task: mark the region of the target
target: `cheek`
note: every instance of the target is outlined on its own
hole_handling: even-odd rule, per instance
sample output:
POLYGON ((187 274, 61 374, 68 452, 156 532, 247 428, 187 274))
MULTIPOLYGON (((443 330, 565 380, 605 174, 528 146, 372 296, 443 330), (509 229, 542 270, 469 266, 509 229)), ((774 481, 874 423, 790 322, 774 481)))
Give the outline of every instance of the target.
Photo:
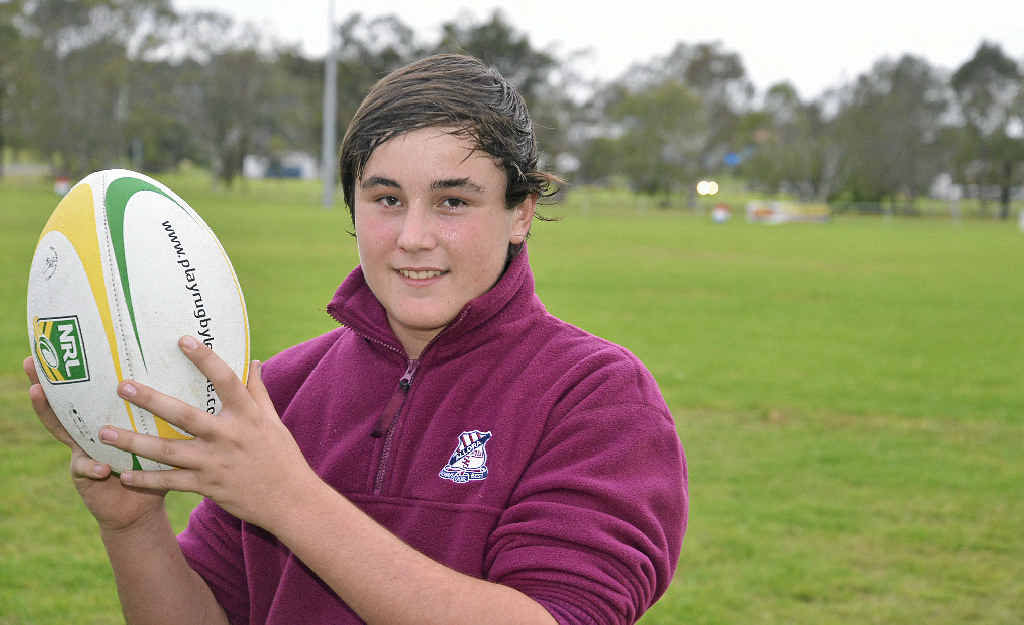
POLYGON ((454 245, 458 243, 460 238, 460 233, 456 228, 446 227, 442 226, 439 230, 439 237, 448 245, 454 245))
POLYGON ((385 240, 380 232, 367 228, 358 228, 356 231, 356 245, 359 262, 367 274, 372 273, 386 261, 387 246, 384 242, 385 240))
POLYGON ((390 230, 392 229, 388 222, 384 220, 370 216, 361 216, 357 214, 355 229, 357 243, 361 249, 363 246, 372 247, 379 247, 387 242, 391 235, 390 230))
POLYGON ((472 282, 485 290, 493 285, 500 275, 506 261, 509 241, 507 233, 501 228, 489 223, 488 227, 481 228, 472 233, 473 238, 462 237, 466 252, 464 256, 471 268, 472 274, 472 282))
POLYGON ((506 253, 508 241, 506 235, 498 224, 484 222, 474 224, 470 227, 454 228, 442 228, 439 234, 444 241, 446 247, 451 251, 457 250, 459 255, 477 265, 480 271, 486 271, 489 265, 493 265, 496 259, 503 261, 506 253))

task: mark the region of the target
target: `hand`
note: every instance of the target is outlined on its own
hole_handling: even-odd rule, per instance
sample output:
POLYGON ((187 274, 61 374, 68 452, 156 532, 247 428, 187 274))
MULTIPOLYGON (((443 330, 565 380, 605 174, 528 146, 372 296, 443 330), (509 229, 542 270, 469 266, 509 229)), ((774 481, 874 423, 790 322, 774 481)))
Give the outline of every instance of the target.
POLYGON ((120 396, 190 433, 195 438, 183 440, 163 439, 109 426, 100 430, 101 440, 120 449, 177 467, 168 471, 128 471, 121 474, 121 482, 132 487, 148 489, 190 491, 209 497, 231 514, 272 531, 274 524, 297 505, 294 499, 319 478, 308 465, 292 435, 282 423, 262 382, 260 362, 254 360, 250 365, 248 386, 244 385, 227 364, 209 348, 192 337, 183 337, 178 343, 183 352, 214 385, 222 402, 221 414, 213 415, 132 380, 123 381, 117 389, 120 396))
POLYGON ((165 492, 128 487, 112 474, 110 466, 96 461, 89 457, 67 432, 52 409, 40 385, 32 356, 23 360, 23 367, 30 381, 29 396, 37 416, 53 437, 71 448, 70 472, 75 486, 84 503, 103 529, 116 531, 125 529, 155 513, 162 511, 165 492))

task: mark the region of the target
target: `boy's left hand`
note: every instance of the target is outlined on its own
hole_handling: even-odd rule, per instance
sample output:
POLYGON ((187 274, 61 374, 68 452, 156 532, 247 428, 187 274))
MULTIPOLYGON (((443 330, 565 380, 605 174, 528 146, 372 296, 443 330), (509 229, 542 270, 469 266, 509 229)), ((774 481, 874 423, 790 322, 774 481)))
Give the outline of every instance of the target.
POLYGON ((210 498, 232 515, 270 530, 279 516, 294 508, 293 498, 300 495, 309 480, 320 480, 309 466, 291 434, 281 421, 262 381, 261 362, 251 361, 247 387, 223 360, 194 337, 184 337, 178 342, 182 351, 214 385, 222 403, 220 415, 214 415, 132 380, 125 380, 117 387, 120 396, 190 433, 195 438, 183 440, 164 439, 109 426, 101 429, 100 438, 108 445, 179 468, 165 471, 127 471, 121 474, 122 482, 133 487, 196 492, 210 498))

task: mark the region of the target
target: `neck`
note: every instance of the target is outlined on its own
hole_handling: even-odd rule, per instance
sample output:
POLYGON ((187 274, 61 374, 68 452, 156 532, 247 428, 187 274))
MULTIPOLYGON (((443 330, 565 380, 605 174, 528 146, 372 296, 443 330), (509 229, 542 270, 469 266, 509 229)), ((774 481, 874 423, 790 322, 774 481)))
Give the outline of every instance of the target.
POLYGON ((409 359, 418 359, 425 348, 440 332, 443 328, 424 330, 418 330, 403 327, 393 321, 389 316, 388 320, 392 330, 404 349, 409 359))

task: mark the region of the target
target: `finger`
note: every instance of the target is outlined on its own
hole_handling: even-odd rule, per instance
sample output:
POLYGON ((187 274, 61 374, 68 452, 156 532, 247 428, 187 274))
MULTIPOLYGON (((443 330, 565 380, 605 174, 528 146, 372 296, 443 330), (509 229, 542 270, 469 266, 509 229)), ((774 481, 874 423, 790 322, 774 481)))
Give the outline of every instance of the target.
POLYGON ((117 392, 124 399, 147 410, 153 414, 195 436, 199 437, 210 436, 216 424, 206 412, 134 380, 125 380, 118 385, 117 392))
POLYGON ((195 337, 185 336, 180 339, 179 345, 183 352, 213 384, 219 397, 225 407, 241 407, 251 404, 252 400, 249 395, 246 388, 230 366, 210 348, 199 341, 195 337))
POLYGON ((263 368, 262 363, 258 360, 254 360, 250 362, 247 386, 249 392, 252 399, 257 405, 264 406, 273 406, 273 403, 265 386, 262 379, 263 368))
POLYGON ((71 474, 73 478, 84 478, 98 480, 105 479, 110 476, 112 472, 109 465, 95 461, 79 448, 72 453, 72 458, 70 468, 71 474))
POLYGON ((27 356, 23 362, 23 369, 29 378, 31 384, 38 384, 39 382, 38 375, 35 366, 34 360, 32 356, 27 356))
POLYGON ((197 466, 197 461, 200 457, 195 448, 195 441, 187 439, 171 439, 156 437, 110 426, 104 426, 99 433, 100 440, 104 443, 130 453, 175 467, 193 468, 197 466))
POLYGON ((189 492, 200 492, 198 474, 194 471, 182 469, 163 471, 125 471, 120 474, 120 481, 127 487, 151 490, 169 490, 189 492))
POLYGON ((73 448, 77 445, 61 423, 50 405, 40 384, 34 383, 29 389, 29 396, 34 410, 42 423, 54 438, 68 446, 73 448))

